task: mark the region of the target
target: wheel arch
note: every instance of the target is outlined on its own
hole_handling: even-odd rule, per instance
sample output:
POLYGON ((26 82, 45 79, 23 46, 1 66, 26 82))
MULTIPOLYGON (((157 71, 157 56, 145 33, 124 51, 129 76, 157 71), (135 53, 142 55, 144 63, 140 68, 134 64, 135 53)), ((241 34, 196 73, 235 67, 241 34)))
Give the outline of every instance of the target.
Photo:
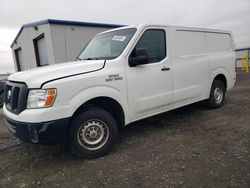
POLYGON ((209 91, 207 96, 209 97, 212 85, 215 79, 216 80, 220 80, 225 84, 225 88, 227 92, 228 84, 228 79, 229 81, 228 77, 229 78, 227 71, 222 68, 218 68, 220 69, 215 70, 212 74, 209 85, 209 90, 207 91, 209 91))
POLYGON ((80 92, 72 98, 69 102, 69 104, 70 108, 68 113, 70 117, 72 117, 77 113, 83 109, 89 106, 102 108, 110 113, 110 114, 115 116, 116 120, 119 124, 123 126, 127 124, 129 122, 128 115, 128 110, 127 104, 126 97, 121 94, 125 92, 123 92, 116 89, 112 87, 100 86, 95 86, 97 87, 93 87, 85 89, 80 92), (119 122, 117 113, 119 112, 121 115, 119 122), (111 113, 110 109, 114 110, 112 111, 111 113), (117 111, 115 114, 113 111, 117 111))
POLYGON ((225 87, 225 90, 227 90, 227 80, 225 75, 223 74, 219 74, 213 79, 215 80, 219 80, 223 82, 225 87))
POLYGON ((117 123, 118 127, 123 127, 125 124, 125 114, 122 106, 119 102, 114 99, 110 97, 104 96, 100 96, 88 100, 79 106, 76 110, 72 116, 73 117, 81 112, 86 109, 91 107, 95 107, 103 109, 111 114, 114 118, 117 123))

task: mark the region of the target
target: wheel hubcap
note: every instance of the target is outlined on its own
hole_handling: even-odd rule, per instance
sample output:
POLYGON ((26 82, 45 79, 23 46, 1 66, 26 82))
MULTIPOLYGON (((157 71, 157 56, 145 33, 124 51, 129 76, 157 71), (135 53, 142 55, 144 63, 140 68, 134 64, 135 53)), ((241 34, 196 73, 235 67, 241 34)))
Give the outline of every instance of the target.
POLYGON ((222 88, 216 88, 214 91, 214 97, 215 101, 217 104, 221 103, 221 102, 223 98, 223 92, 222 88))
POLYGON ((90 120, 86 122, 79 128, 77 136, 79 144, 83 147, 90 150, 95 150, 101 148, 107 141, 109 135, 109 131, 107 126, 103 121, 99 120, 90 120))

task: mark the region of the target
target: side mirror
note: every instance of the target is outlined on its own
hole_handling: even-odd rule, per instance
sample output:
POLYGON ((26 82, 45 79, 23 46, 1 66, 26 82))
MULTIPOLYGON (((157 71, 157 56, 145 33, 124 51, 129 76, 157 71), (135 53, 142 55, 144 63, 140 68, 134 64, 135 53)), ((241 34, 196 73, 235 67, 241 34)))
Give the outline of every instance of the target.
POLYGON ((146 48, 135 48, 131 54, 129 58, 129 65, 130 67, 134 67, 138 65, 147 64, 148 62, 148 56, 146 48))

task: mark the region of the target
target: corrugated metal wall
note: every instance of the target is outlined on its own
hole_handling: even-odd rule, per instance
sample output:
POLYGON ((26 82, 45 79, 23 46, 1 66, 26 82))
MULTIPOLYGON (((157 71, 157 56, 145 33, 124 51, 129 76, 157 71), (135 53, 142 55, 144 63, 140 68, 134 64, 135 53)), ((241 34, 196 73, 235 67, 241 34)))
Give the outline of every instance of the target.
POLYGON ((79 54, 82 50, 93 37, 97 34, 103 31, 110 29, 111 28, 90 27, 73 26, 57 25, 51 25, 50 27, 52 39, 54 53, 55 59, 55 63, 75 60, 79 54))
POLYGON ((52 64, 71 61, 74 61, 82 50, 91 39, 97 34, 103 31, 107 30, 112 28, 98 27, 74 26, 68 25, 44 24, 37 26, 37 31, 32 27, 24 28, 15 43, 12 47, 12 52, 15 65, 15 70, 17 71, 16 59, 15 56, 14 51, 21 47, 23 59, 23 61, 25 64, 25 70, 37 67, 35 54, 33 40, 40 35, 44 33, 46 50, 47 51, 48 61, 50 65, 52 64))
POLYGON ((25 70, 26 70, 37 67, 36 66, 36 59, 34 50, 33 39, 44 33, 48 59, 49 62, 54 62, 54 56, 53 51, 49 26, 48 24, 44 24, 46 25, 42 25, 38 26, 38 28, 36 31, 33 27, 25 28, 24 28, 17 40, 15 44, 12 47, 12 51, 15 67, 16 72, 17 70, 16 59, 13 51, 21 47, 22 53, 23 61, 25 65, 25 70))

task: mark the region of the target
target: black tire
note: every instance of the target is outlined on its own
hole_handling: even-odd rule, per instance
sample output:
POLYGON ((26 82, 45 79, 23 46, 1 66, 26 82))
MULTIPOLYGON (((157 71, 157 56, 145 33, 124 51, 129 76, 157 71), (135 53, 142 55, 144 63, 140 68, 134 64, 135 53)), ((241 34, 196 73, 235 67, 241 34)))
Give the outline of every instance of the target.
POLYGON ((223 105, 225 98, 225 85, 222 81, 218 80, 214 80, 210 91, 210 96, 208 100, 207 101, 207 106, 210 108, 215 109, 221 107, 223 105))
POLYGON ((68 132, 68 144, 72 152, 78 156, 84 158, 89 158, 87 159, 95 158, 99 157, 107 153, 112 148, 116 141, 118 134, 118 128, 116 122, 112 116, 106 111, 102 109, 93 107, 87 109, 80 113, 75 116, 71 122, 68 132), (100 139, 102 140, 97 144, 92 144, 100 139), (96 138, 97 140, 92 140, 96 138))

